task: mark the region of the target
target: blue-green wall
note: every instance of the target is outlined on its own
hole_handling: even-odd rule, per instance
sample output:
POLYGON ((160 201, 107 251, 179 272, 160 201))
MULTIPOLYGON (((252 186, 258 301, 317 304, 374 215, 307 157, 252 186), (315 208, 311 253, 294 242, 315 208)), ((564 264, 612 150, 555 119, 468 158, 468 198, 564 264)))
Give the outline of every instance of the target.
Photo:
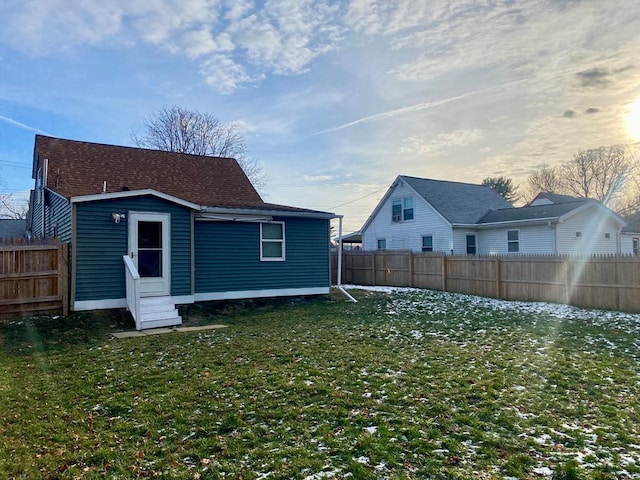
POLYGON ((57 229, 57 237, 61 242, 66 243, 71 242, 71 205, 65 198, 48 190, 45 190, 45 228, 44 237, 54 237, 57 229))
POLYGON ((260 261, 260 236, 258 223, 195 221, 195 293, 316 287, 329 287, 329 220, 323 219, 285 218, 276 220, 285 221, 285 261, 260 261))
POLYGON ((128 220, 130 211, 141 212, 162 212, 171 214, 171 296, 191 295, 191 216, 190 209, 150 196, 105 200, 100 200, 75 204, 76 214, 75 254, 76 258, 75 273, 75 301, 111 299, 125 298, 125 275, 122 257, 128 251, 128 220), (117 224, 113 222, 111 216, 114 212, 127 214, 127 218, 117 224))

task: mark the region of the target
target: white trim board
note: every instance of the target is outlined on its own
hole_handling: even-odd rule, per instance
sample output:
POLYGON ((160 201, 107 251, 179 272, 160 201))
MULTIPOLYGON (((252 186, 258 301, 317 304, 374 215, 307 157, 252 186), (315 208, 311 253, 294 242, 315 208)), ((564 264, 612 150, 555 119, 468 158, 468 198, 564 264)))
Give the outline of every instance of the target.
POLYGON ((77 196, 71 197, 70 202, 75 203, 104 200, 123 198, 151 195, 182 206, 196 210, 200 210, 200 206, 191 202, 179 198, 153 189, 143 189, 139 190, 135 190, 107 193, 77 196))
POLYGON ((196 302, 203 301, 240 299, 261 298, 273 297, 290 296, 315 295, 322 295, 330 293, 330 287, 325 287, 294 288, 286 289, 249 290, 241 291, 234 291, 214 292, 196 293, 194 296, 196 302))
MULTIPOLYGON (((96 310, 118 308, 126 308, 126 298, 119 299, 112 299, 96 300, 78 301, 74 302, 73 309, 75 311, 81 311, 96 310)), ((185 295, 181 296, 170 296, 172 302, 177 305, 194 303, 194 295, 185 295)))

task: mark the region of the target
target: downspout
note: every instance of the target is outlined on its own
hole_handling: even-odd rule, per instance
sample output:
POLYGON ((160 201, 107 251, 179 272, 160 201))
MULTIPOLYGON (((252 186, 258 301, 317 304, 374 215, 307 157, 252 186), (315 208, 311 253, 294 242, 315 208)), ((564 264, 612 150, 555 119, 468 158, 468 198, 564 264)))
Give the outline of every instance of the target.
POLYGON ((354 303, 357 303, 357 300, 348 293, 342 286, 342 263, 343 243, 342 239, 343 233, 342 226, 343 216, 338 216, 339 222, 339 231, 338 254, 337 277, 337 283, 336 288, 346 296, 348 300, 354 303))

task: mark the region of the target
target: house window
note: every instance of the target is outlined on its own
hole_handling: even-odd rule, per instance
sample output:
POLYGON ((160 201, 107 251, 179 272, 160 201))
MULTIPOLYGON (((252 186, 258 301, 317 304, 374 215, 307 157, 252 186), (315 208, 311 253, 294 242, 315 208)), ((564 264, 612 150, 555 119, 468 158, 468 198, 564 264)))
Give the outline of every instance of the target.
POLYGON ((377 242, 377 246, 378 250, 385 250, 386 248, 386 239, 378 239, 377 242))
POLYGON ((508 252, 519 252, 519 231, 517 230, 511 230, 507 232, 507 240, 508 252))
POLYGON ((392 222, 400 222, 402 221, 413 220, 414 217, 413 200, 412 196, 404 199, 399 199, 393 200, 392 205, 392 222))
POLYGON ((433 250, 433 238, 432 234, 427 236, 422 236, 422 251, 425 252, 432 252, 433 250))
POLYGON ((580 231, 576 231, 575 233, 575 237, 578 238, 582 238, 582 232, 580 231))
POLYGON ((640 244, 640 238, 639 238, 636 237, 632 239, 632 244, 633 254, 638 256, 640 244))
POLYGON ((474 234, 467 234, 466 237, 466 250, 467 254, 471 254, 475 255, 477 253, 476 242, 476 235, 474 234))
POLYGON ((405 198, 403 202, 403 220, 407 221, 408 220, 412 220, 414 217, 413 203, 413 199, 414 198, 410 197, 409 198, 405 198))
POLYGON ((392 221, 395 222, 400 222, 402 217, 402 201, 400 200, 394 200, 392 206, 392 221))
POLYGON ((604 234, 605 239, 610 239, 611 237, 610 232, 609 234, 608 232, 604 234))
POLYGON ((285 241, 284 222, 275 222, 271 223, 260 223, 260 257, 261 261, 281 261, 285 260, 285 241))

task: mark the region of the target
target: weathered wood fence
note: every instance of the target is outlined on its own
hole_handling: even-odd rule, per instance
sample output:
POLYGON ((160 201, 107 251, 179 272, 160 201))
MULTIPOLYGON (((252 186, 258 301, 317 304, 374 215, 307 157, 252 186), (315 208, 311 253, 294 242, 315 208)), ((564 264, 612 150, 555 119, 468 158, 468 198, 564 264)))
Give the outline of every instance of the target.
POLYGON ((69 277, 68 258, 69 250, 68 245, 58 244, 23 245, 9 244, 0 244, 0 319, 8 319, 42 313, 60 313, 67 316, 69 309, 69 297, 68 293, 69 277))
MULTIPOLYGON (((636 313, 640 312, 640 258, 636 256, 525 256, 521 255, 501 256, 450 256, 438 253, 424 253, 388 251, 374 252, 344 251, 342 265, 342 283, 366 285, 401 286, 431 289, 490 297, 507 300, 540 301, 567 304, 587 308, 602 308, 636 313)), ((332 270, 335 282, 338 255, 334 253, 332 270)))

